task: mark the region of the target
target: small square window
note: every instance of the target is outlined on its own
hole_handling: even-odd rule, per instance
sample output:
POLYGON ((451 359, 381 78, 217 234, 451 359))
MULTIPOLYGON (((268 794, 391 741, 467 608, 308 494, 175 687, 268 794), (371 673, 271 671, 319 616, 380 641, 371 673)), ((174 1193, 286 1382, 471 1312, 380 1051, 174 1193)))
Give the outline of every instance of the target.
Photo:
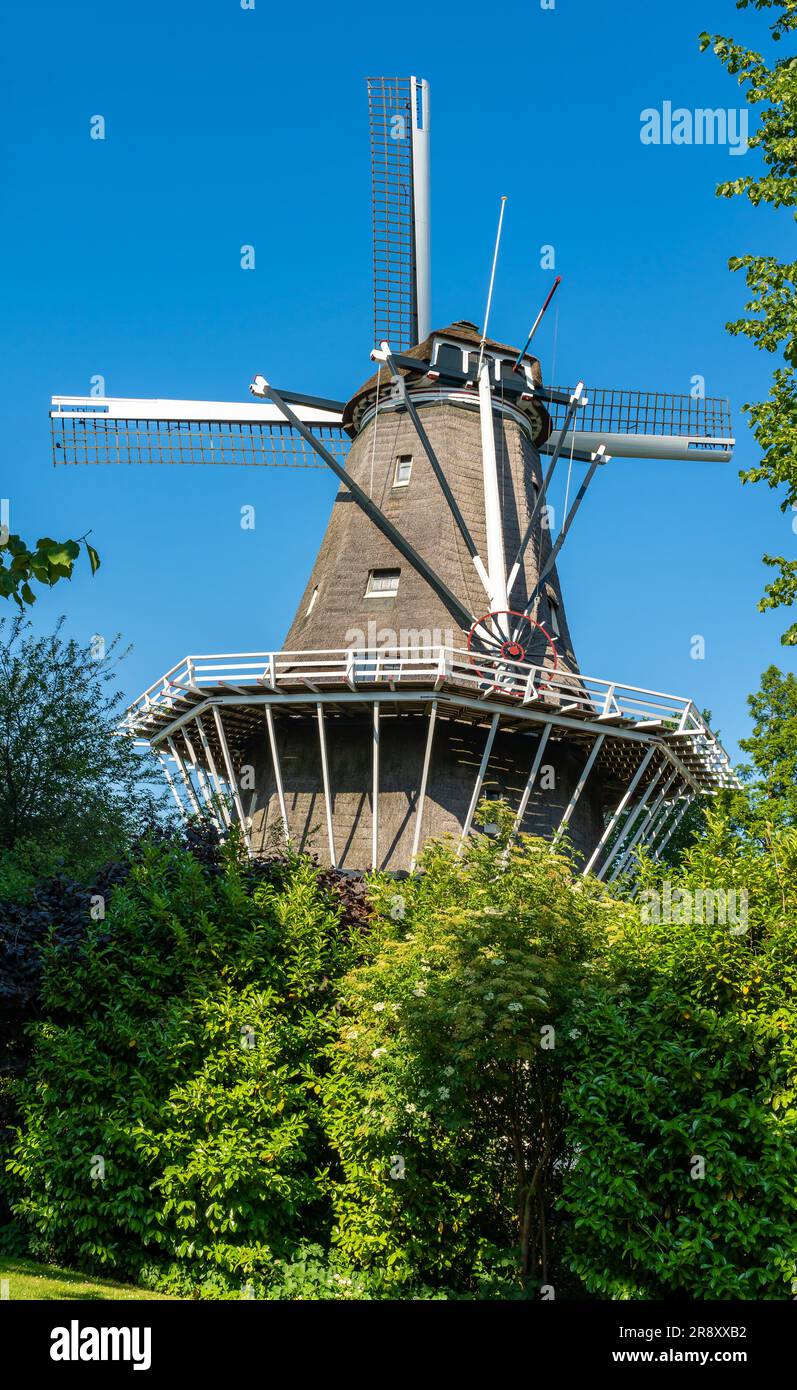
POLYGON ((393 487, 407 486, 410 481, 413 459, 411 455, 402 455, 397 457, 395 468, 394 480, 393 487))
POLYGON ((400 573, 400 569, 375 569, 370 571, 365 596, 382 598, 395 596, 398 592, 400 573))

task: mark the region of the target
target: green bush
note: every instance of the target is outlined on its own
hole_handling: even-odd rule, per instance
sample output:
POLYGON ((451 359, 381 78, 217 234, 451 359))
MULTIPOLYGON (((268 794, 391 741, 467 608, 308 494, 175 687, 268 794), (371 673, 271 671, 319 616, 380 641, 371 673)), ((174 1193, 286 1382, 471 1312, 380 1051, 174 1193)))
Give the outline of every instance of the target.
MULTIPOLYGON (((151 842, 110 883, 105 918, 78 922, 82 894, 35 895, 37 960, 29 1074, 13 1084, 19 1122, 2 1185, 15 1219, 14 1248, 92 1269, 103 1266, 180 1296, 281 1299, 598 1297, 784 1298, 795 1280, 797 894, 797 831, 782 828, 743 835, 734 816, 714 811, 679 869, 643 863, 637 898, 624 901, 574 872, 568 854, 526 836, 507 848, 508 811, 494 804, 480 813, 496 829, 472 838, 459 856, 450 842, 427 846, 421 875, 400 881, 376 874, 364 889, 297 856, 250 865, 232 844, 151 842), (705 889, 747 890, 749 911, 741 923, 654 911, 668 879, 671 904, 705 889)), ((21 960, 17 992, 28 989, 21 960)))
POLYGON ((133 1275, 142 1264, 182 1262, 233 1283, 289 1253, 303 1240, 324 1234, 329 1219, 317 1172, 330 1161, 320 1118, 319 1086, 324 1047, 332 1033, 333 980, 354 963, 361 929, 342 921, 341 904, 307 859, 294 859, 258 880, 229 847, 220 871, 204 866, 186 849, 169 843, 149 846, 113 896, 105 920, 90 923, 80 952, 52 946, 46 956, 43 989, 44 1021, 33 1026, 35 1049, 29 1073, 17 1093, 23 1121, 7 1167, 10 1204, 30 1237, 30 1248, 90 1267, 106 1265, 133 1275))
POLYGON ((669 883, 670 909, 663 912, 666 870, 646 868, 635 904, 617 909, 607 955, 571 1016, 579 1054, 564 1095, 571 1114, 565 1143, 572 1154, 564 1194, 571 1266, 591 1295, 601 1298, 788 1298, 797 1272, 797 1047, 795 993, 797 982, 797 832, 773 832, 765 849, 732 833, 723 817, 709 814, 707 828, 669 883), (738 899, 731 913, 695 897, 705 888, 748 892, 746 928, 738 899))
POLYGON ((335 1242, 345 1260, 356 1267, 388 1273, 398 1285, 420 1283, 467 1292, 517 1294, 550 1282, 560 1241, 554 1211, 563 1141, 560 1095, 568 1042, 558 1033, 558 1021, 583 979, 583 961, 592 953, 606 893, 594 882, 574 881, 569 862, 543 842, 525 837, 510 850, 505 870, 506 807, 484 805, 481 818, 498 822, 498 837, 478 836, 458 859, 455 845, 429 845, 420 877, 401 883, 378 879, 371 890, 381 917, 374 927, 370 959, 350 973, 342 989, 347 1015, 331 1052, 333 1066, 324 1088, 327 1126, 344 1173, 331 1192, 337 1221, 335 1242))

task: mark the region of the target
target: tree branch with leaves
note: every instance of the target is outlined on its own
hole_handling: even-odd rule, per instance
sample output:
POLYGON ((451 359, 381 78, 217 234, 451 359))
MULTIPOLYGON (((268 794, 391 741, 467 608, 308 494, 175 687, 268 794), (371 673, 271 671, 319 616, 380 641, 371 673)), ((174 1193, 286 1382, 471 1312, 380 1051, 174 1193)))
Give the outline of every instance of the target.
MULTIPOLYGON (((751 297, 745 306, 746 316, 726 324, 730 334, 749 338, 759 350, 782 355, 784 365, 775 369, 768 398, 743 406, 761 453, 760 464, 739 474, 744 483, 766 482, 771 489, 783 489, 780 506, 783 513, 797 508, 797 261, 782 262, 773 255, 749 255, 731 257, 729 267, 733 271, 743 270, 751 297)), ((744 90, 747 104, 758 109, 759 126, 749 140, 749 147, 761 151, 765 172, 722 182, 715 190, 720 197, 747 197, 753 206, 767 204, 774 209, 797 208, 797 57, 789 55, 770 63, 760 53, 721 36, 703 33, 699 39, 702 52, 710 47, 726 69, 744 90)), ((763 562, 778 573, 764 589, 758 611, 791 606, 797 596, 797 560, 781 556, 764 555, 763 562)), ((770 37, 775 43, 797 28, 797 7, 792 0, 737 0, 737 9, 771 10, 770 37)), ((780 638, 784 645, 797 645, 797 621, 780 638)))
POLYGON ((17 534, 7 534, 0 527, 0 597, 13 599, 21 610, 37 601, 31 584, 36 583, 53 587, 60 579, 71 579, 75 562, 84 547, 89 560, 92 575, 96 573, 100 565, 100 556, 84 535, 78 540, 57 541, 47 537, 40 538, 32 550, 17 534))

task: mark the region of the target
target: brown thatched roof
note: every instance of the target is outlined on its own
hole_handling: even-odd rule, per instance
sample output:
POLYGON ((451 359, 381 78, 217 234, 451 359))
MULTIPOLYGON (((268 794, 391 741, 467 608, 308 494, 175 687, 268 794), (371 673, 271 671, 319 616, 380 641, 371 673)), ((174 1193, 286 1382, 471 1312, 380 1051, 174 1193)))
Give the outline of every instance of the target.
MULTIPOLYGON (((428 361, 432 355, 432 338, 443 337, 468 345, 478 346, 482 340, 477 326, 469 321, 463 320, 441 329, 436 329, 421 343, 410 348, 401 355, 428 361)), ((351 432, 357 407, 363 399, 376 391, 377 384, 386 385, 390 380, 390 372, 386 366, 381 366, 378 371, 361 386, 345 405, 342 418, 343 427, 351 432)), ((513 356, 517 356, 518 348, 488 338, 485 342, 485 350, 513 356)), ((523 360, 530 365, 535 384, 542 386, 542 375, 539 360, 527 353, 523 360)), ((402 375, 408 374, 402 370, 402 375)))

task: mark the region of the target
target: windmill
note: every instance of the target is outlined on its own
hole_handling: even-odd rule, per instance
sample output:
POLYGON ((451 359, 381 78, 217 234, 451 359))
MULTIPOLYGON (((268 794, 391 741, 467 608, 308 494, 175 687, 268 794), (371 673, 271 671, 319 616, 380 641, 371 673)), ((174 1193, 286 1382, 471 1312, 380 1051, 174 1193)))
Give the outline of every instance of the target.
POLYGON ((734 781, 728 758, 690 699, 583 674, 574 654, 556 563, 589 486, 612 456, 693 462, 728 460, 733 450, 728 402, 656 393, 543 386, 540 362, 529 350, 497 342, 466 319, 435 330, 430 317, 429 196, 429 87, 421 79, 368 79, 373 207, 375 370, 346 403, 279 388, 258 374, 248 403, 52 397, 53 456, 57 463, 181 463, 328 468, 340 482, 324 539, 281 651, 185 657, 129 707, 123 728, 157 755, 181 813, 206 815, 224 830, 237 820, 249 852, 262 853, 276 827, 338 869, 412 871, 426 837, 451 833, 464 846, 481 797, 503 797, 514 810, 513 833, 535 832, 558 844, 566 832, 581 858, 582 871, 613 881, 631 865, 637 846, 659 856, 693 801, 734 781), (555 539, 546 525, 551 480, 562 456, 587 464, 585 474, 555 539))

